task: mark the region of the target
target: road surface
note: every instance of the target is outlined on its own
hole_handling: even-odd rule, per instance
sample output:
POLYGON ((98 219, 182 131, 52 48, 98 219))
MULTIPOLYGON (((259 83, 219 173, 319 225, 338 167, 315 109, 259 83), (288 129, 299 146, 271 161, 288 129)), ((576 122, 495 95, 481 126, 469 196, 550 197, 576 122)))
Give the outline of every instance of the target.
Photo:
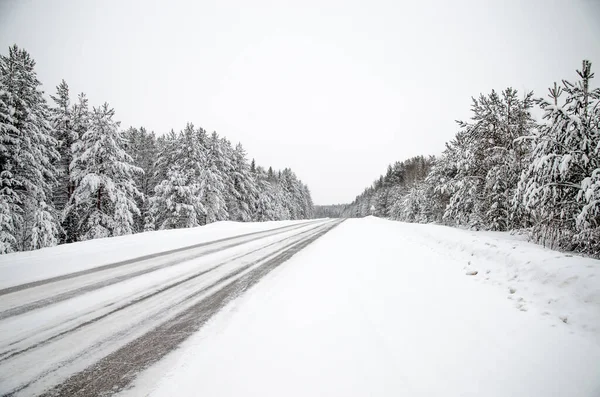
POLYGON ((0 395, 159 397, 214 396, 386 396, 507 397, 551 396, 600 397, 600 261, 553 251, 506 233, 477 232, 432 225, 409 224, 369 218, 265 224, 218 224, 187 231, 158 232, 52 248, 13 256, 21 266, 13 266, 0 257, 0 271, 10 270, 14 277, 0 277, 0 395), (107 246, 120 252, 106 253, 107 246), (166 248, 147 247, 147 242, 166 248))
POLYGON ((214 314, 228 302, 259 281, 264 275, 337 225, 341 221, 312 221, 217 240, 157 253, 6 288, 0 290, 0 390, 2 395, 83 395, 88 396, 112 394, 127 386, 139 371, 157 361, 196 331, 214 314))
POLYGON ((328 396, 351 397, 374 396, 513 397, 600 397, 600 345, 598 341, 600 262, 549 250, 505 234, 468 231, 433 225, 404 224, 370 217, 345 221, 269 274, 249 292, 229 304, 176 350, 141 374, 120 397, 243 396, 280 397, 328 396))

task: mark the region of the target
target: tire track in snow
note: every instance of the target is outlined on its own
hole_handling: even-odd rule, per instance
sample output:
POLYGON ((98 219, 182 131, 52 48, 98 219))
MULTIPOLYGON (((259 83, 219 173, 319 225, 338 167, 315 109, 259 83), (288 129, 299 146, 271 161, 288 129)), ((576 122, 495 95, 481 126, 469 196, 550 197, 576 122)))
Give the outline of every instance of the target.
POLYGON ((105 287, 172 266, 214 253, 252 242, 267 237, 273 236, 308 226, 321 221, 303 223, 299 225, 293 225, 266 231, 256 232, 180 248, 159 253, 149 255, 98 267, 53 278, 10 288, 0 291, 0 296, 8 290, 14 289, 4 294, 17 292, 27 289, 86 275, 127 265, 137 265, 145 261, 159 257, 177 254, 183 252, 218 245, 212 249, 205 250, 142 269, 100 281, 71 290, 11 308, 0 312, 0 320, 15 316, 56 303, 105 287), (234 242, 223 246, 219 245, 225 242, 239 239, 243 241, 234 242), (251 235, 256 237, 248 239, 251 235))
POLYGON ((63 383, 46 392, 42 396, 58 396, 83 394, 87 396, 98 396, 115 393, 127 387, 139 372, 158 361, 197 331, 215 314, 229 302, 260 281, 261 278, 333 228, 342 222, 335 223, 314 235, 293 244, 259 267, 230 283, 178 315, 170 321, 164 323, 144 335, 104 358, 85 370, 73 376, 63 383))
MULTIPOLYGON (((144 301, 194 280, 215 270, 242 258, 271 247, 280 244, 285 241, 296 239, 301 235, 308 234, 324 225, 318 225, 307 230, 268 244, 228 259, 208 269, 198 272, 146 294, 120 305, 106 313, 84 322, 20 350, 11 350, 0 352, 0 364, 5 361, 44 345, 59 338, 67 336, 71 333, 137 304, 143 303, 144 301)), ((189 300, 224 281, 231 278, 265 259, 262 257, 222 277, 212 284, 188 296, 185 300, 189 300)), ((12 346, 22 341, 17 340, 7 346, 12 346)), ((297 244, 299 242, 295 241, 289 245, 297 244)), ((267 253, 267 257, 273 253, 267 253)), ((283 249, 289 248, 286 245, 283 249)), ((183 299, 179 304, 184 302, 183 299)))
MULTIPOLYGON (((165 312, 177 313, 177 306, 189 305, 169 320, 159 322, 149 331, 116 350, 80 372, 73 375, 61 384, 47 391, 45 395, 71 395, 75 393, 90 395, 109 394, 129 383, 139 371, 157 361, 203 325, 208 319, 229 301, 257 282, 264 275, 341 222, 325 222, 297 234, 229 259, 227 262, 233 262, 243 257, 291 239, 295 240, 250 262, 221 276, 217 280, 208 285, 196 290, 189 289, 191 293, 162 309, 165 312), (86 385, 93 379, 98 383, 91 391, 86 385), (300 234, 308 234, 308 236, 297 239, 300 234), (149 349, 145 353, 141 350, 144 346, 149 349), (186 331, 172 331, 183 327, 186 331), (131 360, 131 354, 135 354, 136 360, 131 360)), ((87 350, 99 347, 94 345, 89 347, 71 359, 57 363, 34 379, 11 390, 5 395, 28 394, 30 386, 37 383, 40 378, 60 378, 60 375, 52 374, 87 353, 87 350)), ((168 291, 181 289, 186 282, 191 283, 194 278, 189 278, 135 302, 130 302, 114 310, 112 314, 168 291)), ((111 335, 108 339, 101 340, 96 344, 110 343, 128 335, 129 330, 124 330, 111 335)), ((193 277, 197 278, 224 265, 225 261, 193 277)), ((107 316, 103 316, 81 325, 84 327, 102 320, 107 316)), ((152 318, 144 320, 152 324, 152 318)), ((60 337, 69 337, 66 333, 60 337)))
POLYGON ((283 232, 286 228, 292 230, 299 227, 323 221, 321 220, 315 220, 317 221, 304 222, 300 225, 290 225, 268 230, 249 233, 196 244, 192 245, 132 258, 126 260, 100 266, 80 271, 23 284, 0 289, 0 296, 43 285, 73 278, 119 267, 143 261, 173 254, 224 242, 236 239, 270 233, 277 231, 283 232))

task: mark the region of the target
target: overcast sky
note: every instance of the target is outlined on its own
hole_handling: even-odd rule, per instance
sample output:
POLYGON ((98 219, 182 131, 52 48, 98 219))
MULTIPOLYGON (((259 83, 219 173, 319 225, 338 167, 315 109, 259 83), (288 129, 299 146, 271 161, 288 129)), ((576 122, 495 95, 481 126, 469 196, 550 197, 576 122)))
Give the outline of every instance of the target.
POLYGON ((469 118, 470 97, 509 86, 546 95, 546 87, 561 79, 574 79, 583 58, 591 60, 600 80, 600 0, 448 1, 345 1, 311 0, 294 1, 236 0, 166 1, 0 0, 0 47, 3 54, 13 42, 28 50, 37 62, 38 75, 48 93, 64 78, 74 93, 85 91, 93 105, 108 101, 124 126, 143 126, 160 134, 172 129, 181 130, 188 121, 241 143, 261 166, 291 167, 310 188, 317 204, 349 202, 386 169, 387 164, 421 154, 438 154, 457 131, 454 120, 469 118))

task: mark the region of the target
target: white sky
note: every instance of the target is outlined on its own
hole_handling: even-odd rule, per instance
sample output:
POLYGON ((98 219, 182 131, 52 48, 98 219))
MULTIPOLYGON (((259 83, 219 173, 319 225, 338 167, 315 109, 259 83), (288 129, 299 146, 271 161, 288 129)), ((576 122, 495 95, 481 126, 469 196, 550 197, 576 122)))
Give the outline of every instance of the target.
POLYGON ((173 128, 180 131, 188 121, 225 136, 233 142, 241 141, 249 154, 262 166, 291 167, 311 189, 316 204, 350 202, 392 162, 420 154, 438 154, 457 131, 454 120, 469 118, 470 97, 511 86, 545 95, 547 86, 560 79, 574 79, 583 58, 590 59, 600 80, 600 0, 446 1, 348 1, 308 0, 298 1, 236 0, 168 1, 0 0, 0 51, 6 55, 8 46, 15 43, 29 51, 37 62, 37 72, 48 93, 64 78, 74 94, 83 90, 95 106, 107 101, 114 107, 123 127, 142 126, 161 134, 173 128))

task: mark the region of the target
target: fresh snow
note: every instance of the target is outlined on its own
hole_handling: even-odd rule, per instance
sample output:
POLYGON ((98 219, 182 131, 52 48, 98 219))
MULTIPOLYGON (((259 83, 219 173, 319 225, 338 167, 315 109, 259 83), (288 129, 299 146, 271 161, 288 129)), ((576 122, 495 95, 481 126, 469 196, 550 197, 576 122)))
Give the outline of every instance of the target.
POLYGON ((593 338, 600 344, 600 261, 568 253, 554 251, 533 243, 526 242, 526 236, 504 232, 479 232, 434 225, 412 225, 403 224, 409 233, 408 238, 413 239, 415 243, 425 243, 428 248, 462 263, 465 271, 477 271, 479 276, 476 280, 495 286, 508 293, 507 299, 514 301, 514 306, 521 311, 532 310, 536 313, 568 323, 572 331, 582 333, 593 338))
POLYGON ((278 221, 247 223, 225 221, 194 228, 147 232, 131 235, 99 239, 63 245, 32 251, 0 255, 0 289, 93 268, 99 266, 147 255, 238 235, 269 230, 306 221, 278 221))
MULTIPOLYGON (((66 279, 4 295, 0 301, 0 394, 35 395, 66 380, 70 376, 86 368, 161 324, 170 321, 178 314, 217 291, 229 282, 246 274, 293 241, 298 241, 330 224, 328 220, 310 222, 279 222, 249 225, 245 231, 268 229, 266 233, 248 236, 241 232, 244 228, 232 222, 217 225, 212 232, 202 236, 202 228, 196 229, 196 242, 210 236, 211 242, 216 235, 244 235, 232 241, 218 242, 210 245, 172 254, 166 257, 156 257, 122 266, 66 279), (34 304, 32 309, 7 316, 11 310, 34 304), (97 284, 120 278, 119 282, 109 283, 99 288, 86 289, 97 284), (52 299, 66 293, 72 296, 53 302, 52 299), (153 268, 151 272, 136 274, 140 271, 153 268), (292 227, 280 228, 291 223, 292 227), (169 264, 163 268, 156 265, 169 264)), ((122 242, 127 240, 112 238, 117 241, 112 248, 120 253, 119 261, 129 253, 122 242)), ((86 244, 73 244, 72 254, 82 261, 92 254, 90 250, 82 250, 78 255, 76 248, 86 244)), ((145 235, 130 236, 152 243, 152 232, 145 235)), ((178 237, 176 233, 160 232, 164 238, 178 237)), ((54 247, 48 253, 63 247, 54 247)))
POLYGON ((125 396, 228 396, 249 395, 272 396, 510 396, 600 396, 600 297, 600 261, 548 250, 504 233, 475 232, 430 225, 405 224, 370 217, 348 220, 312 244, 271 273, 242 297, 232 302, 196 334, 160 362, 142 373, 125 396))

